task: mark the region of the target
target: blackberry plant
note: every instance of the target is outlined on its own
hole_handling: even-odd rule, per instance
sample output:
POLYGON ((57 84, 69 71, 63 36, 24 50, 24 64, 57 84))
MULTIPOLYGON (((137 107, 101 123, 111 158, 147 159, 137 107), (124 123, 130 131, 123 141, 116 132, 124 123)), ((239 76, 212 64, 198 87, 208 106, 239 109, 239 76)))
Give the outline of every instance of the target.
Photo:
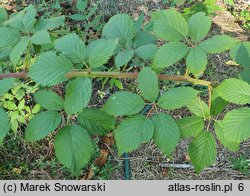
MULTIPOLYGON (((9 64, 0 75, 0 88, 1 96, 12 88, 18 79, 22 82, 24 78, 29 78, 40 87, 34 95, 36 102, 41 105, 42 110, 30 120, 25 131, 25 139, 30 142, 38 141, 55 132, 55 154, 58 160, 76 175, 80 174, 81 170, 91 159, 93 152, 92 136, 104 136, 113 131, 119 155, 135 150, 143 143, 153 140, 161 151, 170 156, 180 139, 192 138, 188 151, 191 160, 198 173, 215 162, 216 156, 216 138, 228 149, 234 151, 239 150, 241 142, 250 138, 250 86, 247 82, 249 78, 249 57, 250 51, 248 43, 241 43, 237 40, 226 35, 217 35, 207 38, 208 33, 211 27, 211 19, 202 12, 196 13, 187 20, 174 9, 157 11, 152 13, 153 33, 141 30, 142 22, 133 20, 130 16, 123 14, 113 16, 103 29, 101 38, 93 41, 87 45, 81 37, 73 32, 58 38, 52 36, 53 30, 64 24, 64 16, 46 19, 37 19, 36 10, 32 5, 18 13, 9 17, 5 10, 1 9, 0 16, 1 21, 0 54, 2 62, 10 60, 9 64), (207 55, 220 53, 231 49, 232 58, 246 69, 240 74, 242 78, 231 78, 224 80, 220 85, 201 79, 208 63, 207 55), (96 78, 125 78, 137 80, 139 92, 119 91, 113 94, 100 109, 88 106, 93 92, 92 85, 96 78), (186 75, 164 75, 164 70, 182 59, 186 60, 186 75), (168 111, 178 109, 186 106, 192 115, 176 120, 168 114, 168 111), (160 89, 159 80, 169 80, 184 84, 161 93, 160 89), (149 62, 136 69, 127 68, 126 64, 136 56, 149 62), (149 105, 161 112, 145 116, 139 113, 149 105), (238 104, 238 108, 227 112, 223 119, 220 115, 229 103, 238 104), (59 95, 53 89, 54 85, 65 84, 65 95, 59 95), (115 60, 115 67, 124 67, 120 71, 109 71, 113 56, 115 60), (201 98, 200 86, 204 87, 207 97, 207 101, 201 98), (159 38, 164 44, 158 49, 155 36, 159 38), (215 135, 211 132, 215 128, 215 135), (193 86, 184 85, 189 83, 193 86), (130 70, 140 70, 139 72, 130 70)), ((6 107, 0 109, 0 139, 2 143, 10 128, 6 107)))

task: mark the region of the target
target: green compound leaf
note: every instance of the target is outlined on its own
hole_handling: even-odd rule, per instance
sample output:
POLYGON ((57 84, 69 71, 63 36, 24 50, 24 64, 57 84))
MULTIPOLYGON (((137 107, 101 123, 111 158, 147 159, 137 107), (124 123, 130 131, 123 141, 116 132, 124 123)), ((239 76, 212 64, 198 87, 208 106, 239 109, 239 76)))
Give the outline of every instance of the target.
POLYGON ((36 45, 50 44, 51 42, 51 40, 49 32, 46 30, 40 30, 42 31, 38 31, 33 34, 30 40, 31 40, 32 43, 36 45))
POLYGON ((156 45, 150 44, 146 45, 144 45, 140 47, 135 50, 135 55, 144 60, 148 60, 152 59, 158 49, 156 45))
POLYGON ((54 44, 55 45, 55 49, 60 52, 65 56, 69 58, 75 63, 79 63, 84 61, 86 55, 85 48, 85 44, 81 38, 77 35, 75 33, 71 33, 69 34, 64 36, 56 40, 54 44))
POLYGON ((82 127, 77 125, 69 125, 71 126, 66 126, 61 129, 56 136, 54 146, 55 144, 55 153, 57 158, 61 163, 72 171, 75 175, 79 175, 81 169, 90 161, 93 151, 93 147, 90 136, 89 136, 87 131, 82 127))
POLYGON ((216 142, 212 134, 211 133, 202 131, 197 136, 191 143, 189 146, 188 152, 191 160, 194 166, 197 173, 200 173, 204 168, 209 166, 213 164, 215 162, 216 158, 216 142))
POLYGON ((19 42, 20 40, 20 34, 18 30, 13 29, 9 27, 0 27, 0 48, 8 47, 9 46, 13 46, 19 42))
POLYGON ((65 23, 65 16, 58 16, 60 17, 56 17, 52 18, 54 17, 47 19, 38 19, 38 20, 35 25, 35 30, 37 31, 48 30, 52 30, 59 27, 64 25, 65 23))
POLYGON ((29 38, 30 37, 26 36, 24 37, 15 45, 10 54, 10 59, 14 66, 17 64, 23 54, 27 49, 29 42, 29 38))
POLYGON ((237 44, 235 46, 231 48, 230 52, 231 58, 242 66, 246 67, 250 67, 250 42, 245 42, 237 44))
POLYGON ((184 39, 188 34, 188 25, 184 17, 175 10, 173 9, 169 9, 167 10, 163 10, 155 12, 152 14, 153 22, 153 30, 158 37, 164 39, 168 41, 180 41, 184 39))
POLYGON ((180 130, 181 138, 186 138, 190 137, 195 136, 200 132, 203 130, 204 126, 204 120, 202 118, 195 116, 188 116, 176 121, 178 126, 180 130))
POLYGON ((142 98, 136 94, 134 94, 130 92, 120 91, 122 92, 118 92, 112 95, 105 104, 103 108, 103 110, 107 112, 108 114, 116 116, 129 115, 135 114, 140 112, 144 107, 145 104, 142 98))
POLYGON ((6 10, 2 7, 0 7, 0 27, 8 18, 8 14, 6 10))
POLYGON ((117 128, 114 132, 115 136, 116 143, 118 148, 118 152, 119 156, 126 152, 131 152, 139 147, 142 143, 147 142, 151 141, 150 140, 153 136, 154 130, 154 126, 151 120, 146 118, 142 115, 136 115, 136 116, 124 120, 117 128))
POLYGON ((35 63, 31 66, 29 74, 29 76, 39 84, 43 86, 52 86, 65 81, 67 80, 66 74, 72 70, 73 70, 73 66, 72 63, 63 56, 58 56, 53 52, 50 51, 42 54, 36 59, 35 63))
POLYGON ((250 108, 239 108, 241 109, 236 109, 229 112, 228 112, 224 118, 223 123, 223 130, 224 136, 227 141, 239 143, 250 138, 250 108))
POLYGON ((3 95, 11 89, 15 81, 15 79, 13 78, 5 78, 1 80, 0 81, 0 96, 1 96, 3 95))
POLYGON ((178 87, 169 90, 166 92, 159 98, 158 103, 159 106, 164 109, 168 109, 172 110, 173 109, 177 109, 187 105, 190 102, 195 99, 199 92, 190 87, 178 87), (183 98, 183 95, 185 95, 185 98, 183 98))
POLYGON ((134 50, 127 50, 129 51, 125 50, 127 51, 119 51, 116 57, 115 58, 115 65, 118 69, 119 68, 129 63, 129 62, 134 56, 134 50))
POLYGON ((88 52, 89 52, 88 54, 89 66, 95 68, 93 67, 98 67, 104 65, 110 58, 113 54, 115 50, 118 43, 117 39, 112 39, 104 40, 106 39, 102 39, 100 40, 94 41, 92 45, 88 52))
POLYGON ((52 91, 42 90, 39 91, 35 93, 35 98, 37 102, 38 103, 44 108, 50 110, 55 110, 53 111, 62 110, 64 107, 64 103, 61 97, 56 93, 52 91))
POLYGON ((194 48, 192 48, 190 49, 186 59, 186 63, 189 71, 196 76, 198 76, 202 75, 206 68, 208 62, 206 53, 201 49, 198 47, 194 48))
POLYGON ((250 69, 246 69, 246 70, 241 71, 239 75, 239 78, 244 81, 249 83, 247 84, 250 84, 250 76, 249 78, 250 74, 250 69))
POLYGON ((170 66, 177 62, 183 58, 184 58, 188 51, 188 49, 186 45, 182 43, 178 42, 173 42, 166 44, 159 49, 156 53, 153 59, 153 62, 152 67, 155 68, 165 68, 170 66))
POLYGON ((135 48, 137 48, 145 45, 152 44, 156 44, 157 40, 157 39, 154 35, 149 32, 145 31, 141 31, 137 33, 133 42, 134 49, 135 48))
POLYGON ((159 113, 159 114, 154 115, 152 119, 155 129, 154 135, 153 138, 154 141, 161 151, 170 156, 175 148, 180 138, 180 132, 178 127, 176 123, 172 117, 168 115, 163 113, 159 113))
POLYGON ((65 110, 69 116, 70 115, 75 114, 79 112, 88 105, 89 102, 91 97, 92 91, 92 83, 90 79, 88 78, 77 78, 69 82, 68 86, 66 87, 65 102, 65 110))
POLYGON ((8 47, 0 48, 0 60, 6 60, 10 53, 12 49, 12 47, 10 46, 6 46, 8 47))
POLYGON ((210 17, 205 15, 205 13, 203 12, 198 12, 190 17, 188 21, 189 31, 189 35, 193 41, 200 41, 204 38, 205 38, 209 31, 211 27, 212 21, 210 17))
POLYGON ((198 97, 196 97, 196 98, 192 100, 192 101, 187 104, 187 108, 194 114, 199 117, 204 118, 202 119, 207 119, 210 115, 210 111, 208 105, 202 100, 198 97))
POLYGON ((221 98, 228 102, 238 104, 245 104, 250 103, 250 86, 248 83, 238 79, 226 79, 228 80, 224 80, 216 89, 216 91, 221 98))
POLYGON ((25 131, 25 139, 28 141, 36 141, 42 139, 47 136, 52 132, 60 125, 61 121, 61 117, 57 112, 53 111, 45 111, 47 112, 42 112, 34 116, 29 123, 25 131))
POLYGON ((78 119, 79 124, 87 130, 90 135, 105 135, 109 132, 113 130, 114 130, 116 121, 114 117, 101 110, 97 109, 84 109, 79 115, 77 119, 78 119))
POLYGON ((235 152, 236 151, 238 151, 240 147, 240 143, 236 142, 231 142, 225 139, 223 129, 223 121, 217 120, 214 124, 215 132, 217 136, 217 137, 222 145, 228 149, 235 152))
POLYGON ((26 33, 32 33, 34 29, 34 25, 36 22, 36 18, 35 18, 37 13, 35 7, 32 5, 30 5, 22 11, 19 12, 19 13, 12 17, 3 24, 19 30, 26 33))
POLYGON ((204 41, 200 43, 199 47, 201 48, 208 53, 213 54, 215 54, 223 52, 228 50, 233 47, 237 40, 226 35, 215 35, 215 36, 204 41))
POLYGON ((109 39, 119 39, 121 43, 128 42, 134 37, 135 31, 135 23, 134 21, 129 15, 125 14, 118 14, 114 16, 105 24, 102 33, 103 36, 109 39))
POLYGON ((223 111, 228 104, 228 102, 227 102, 223 99, 220 97, 219 96, 217 92, 217 89, 214 89, 212 93, 211 106, 211 115, 217 115, 221 113, 222 111, 223 113, 223 111))
POLYGON ((2 145, 3 140, 9 131, 10 130, 9 119, 8 115, 1 107, 0 110, 0 145, 2 145))
POLYGON ((159 93, 158 78, 156 74, 152 69, 148 67, 144 67, 140 72, 138 76, 138 86, 140 90, 143 97, 148 100, 152 102, 155 101, 159 93))

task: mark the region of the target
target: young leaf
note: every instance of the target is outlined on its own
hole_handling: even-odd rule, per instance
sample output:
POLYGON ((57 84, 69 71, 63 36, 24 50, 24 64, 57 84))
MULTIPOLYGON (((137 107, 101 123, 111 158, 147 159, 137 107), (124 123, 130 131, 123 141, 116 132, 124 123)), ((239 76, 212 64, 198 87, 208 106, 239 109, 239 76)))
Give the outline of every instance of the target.
POLYGON ((172 43, 168 43, 161 47, 156 53, 153 59, 153 62, 152 67, 155 68, 165 68, 170 66, 182 59, 187 54, 188 50, 187 46, 185 44, 178 42, 170 42, 172 43))
POLYGON ((20 40, 20 35, 19 31, 9 27, 0 27, 0 48, 3 48, 9 46, 13 46, 19 42, 20 40))
POLYGON ((154 102, 156 99, 159 93, 158 78, 156 74, 152 69, 148 67, 144 67, 140 72, 138 76, 138 86, 140 90, 143 97, 148 100, 152 102, 154 102))
POLYGON ((116 57, 115 58, 115 64, 117 68, 119 68, 125 65, 133 58, 134 54, 134 50, 128 50, 130 51, 125 50, 127 51, 119 51, 116 57))
POLYGON ((26 36, 22 38, 15 46, 12 50, 10 54, 10 59, 14 66, 17 64, 20 59, 22 55, 27 49, 29 42, 29 38, 30 37, 26 36))
POLYGON ((107 112, 108 114, 116 116, 129 115, 135 114, 140 112, 144 107, 145 104, 142 98, 136 94, 135 94, 128 92, 122 91, 124 92, 118 92, 112 95, 105 104, 103 108, 103 110, 107 112))
POLYGON ((80 111, 87 106, 90 100, 92 92, 92 83, 90 79, 88 78, 77 78, 71 81, 70 81, 66 89, 65 100, 65 110, 68 114, 69 115, 75 114, 80 111))
POLYGON ((250 86, 248 83, 238 79, 233 79, 227 79, 222 82, 216 89, 216 91, 221 98, 228 102, 238 104, 245 104, 250 103, 250 86))
POLYGON ((43 86, 52 86, 62 82, 66 81, 67 79, 65 75, 73 69, 73 66, 71 62, 63 56, 62 55, 58 56, 53 52, 50 51, 42 54, 38 57, 37 58, 35 62, 31 67, 30 69, 29 76, 39 84, 43 86))
POLYGON ((115 128, 115 124, 116 122, 114 117, 109 115, 105 112, 101 110, 97 109, 84 109, 79 115, 77 119, 78 119, 79 124, 87 130, 90 135, 105 135, 109 132, 113 130, 115 128))
POLYGON ((135 23, 134 21, 129 15, 125 14, 118 14, 114 16, 105 24, 102 33, 103 36, 109 39, 119 39, 121 43, 128 42, 128 41, 133 39, 135 32, 135 23))
POLYGON ((208 53, 213 54, 220 53, 229 50, 237 41, 233 38, 230 37, 226 35, 215 35, 215 36, 200 43, 199 47, 201 48, 208 53))
POLYGON ((25 131, 25 139, 28 141, 36 141, 42 139, 47 136, 52 132, 60 125, 61 121, 61 117, 57 112, 53 111, 47 111, 38 114, 32 118, 27 127, 25 131))
POLYGON ((8 132, 9 132, 10 128, 9 123, 9 118, 7 113, 1 108, 0 109, 0 145, 2 145, 3 140, 8 132))
POLYGON ((84 15, 80 14, 74 14, 69 16, 67 16, 71 19, 77 21, 83 21, 87 19, 88 18, 84 15))
POLYGON ((34 44, 38 45, 49 44, 51 43, 51 40, 49 32, 46 30, 40 30, 42 31, 38 31, 33 34, 31 38, 31 42, 34 44))
POLYGON ((197 97, 191 101, 187 104, 187 108, 194 114, 199 117, 204 118, 202 119, 207 119, 210 115, 210 111, 208 105, 202 100, 198 97, 197 97))
POLYGON ((154 127, 152 121, 148 119, 142 115, 136 115, 136 116, 124 120, 117 128, 114 132, 119 156, 126 152, 130 152, 138 148, 141 144, 145 142, 149 142, 153 135, 154 131, 154 127))
POLYGON ((152 59, 155 54, 157 50, 158 49, 156 45, 150 44, 146 45, 144 45, 140 47, 135 50, 135 55, 144 60, 148 60, 152 59))
POLYGON ((235 46, 231 48, 230 52, 231 58, 242 66, 246 67, 250 67, 250 42, 245 42, 237 44, 235 46))
POLYGON ((65 21, 65 16, 58 16, 60 17, 56 17, 47 19, 40 19, 36 22, 35 27, 35 31, 50 30, 52 30, 61 26, 64 25, 65 21))
POLYGON ((176 123, 172 117, 168 115, 163 113, 159 113, 159 114, 154 115, 152 119, 155 129, 154 135, 153 138, 154 141, 161 151, 170 156, 173 151, 175 148, 179 140, 180 136, 180 132, 178 127, 176 123))
POLYGON ((173 110, 171 109, 177 109, 187 105, 187 104, 195 99, 199 92, 190 87, 178 87, 176 88, 170 89, 161 96, 158 101, 158 104, 161 108, 173 110), (185 95, 185 99, 184 100, 183 95, 185 95))
POLYGON ((241 109, 236 109, 229 112, 228 112, 224 118, 223 123, 223 130, 224 136, 227 141, 239 143, 244 140, 247 140, 250 136, 250 108, 239 108, 241 109))
POLYGON ((54 144, 55 146, 55 153, 58 160, 64 165, 72 171, 75 175, 79 175, 81 169, 90 161, 93 151, 93 147, 90 136, 89 136, 87 131, 82 127, 77 125, 69 125, 71 126, 66 126, 61 129, 56 136, 54 144))
POLYGON ((35 98, 37 102, 38 103, 44 108, 49 110, 53 110, 55 111, 60 110, 64 108, 64 104, 62 98, 56 93, 52 91, 42 90, 39 91, 35 93, 35 98))
POLYGON ((137 20, 135 22, 135 26, 134 24, 135 28, 135 33, 137 33, 141 31, 145 17, 145 15, 143 11, 141 11, 139 16, 137 20))
POLYGON ((13 78, 5 78, 1 80, 0 81, 0 96, 1 96, 3 95, 11 89, 14 83, 15 79, 13 78))
POLYGON ((113 54, 115 50, 118 43, 118 41, 114 39, 110 39, 106 40, 105 39, 101 39, 96 41, 92 44, 91 49, 89 49, 89 53, 88 57, 89 61, 89 66, 95 68, 93 67, 98 67, 104 65, 109 59, 113 54))
POLYGON ((236 142, 231 142, 226 140, 224 136, 223 127, 223 121, 217 120, 214 124, 215 132, 218 138, 222 145, 226 147, 228 149, 235 152, 236 151, 238 151, 240 146, 240 143, 236 142))
POLYGON ((212 21, 210 17, 205 15, 205 13, 203 12, 198 12, 190 17, 188 21, 189 31, 189 35, 193 41, 199 41, 206 37, 211 27, 212 21))
POLYGON ((189 146, 188 152, 191 160, 194 166, 197 173, 199 173, 206 167, 211 165, 215 162, 216 158, 216 142, 212 134, 208 132, 202 131, 197 136, 191 143, 189 146))
POLYGON ((88 1, 86 0, 77 0, 77 6, 76 4, 77 10, 82 12, 85 11, 86 8, 88 4, 88 1))
POLYGON ((207 56, 205 52, 201 49, 198 47, 194 48, 192 48, 190 49, 186 59, 186 63, 189 71, 195 75, 198 76, 202 74, 205 70, 208 62, 207 60, 207 56))
POLYGON ((2 7, 0 7, 0 26, 7 20, 8 16, 8 14, 6 10, 2 7))
POLYGON ((203 130, 204 126, 204 120, 202 118, 195 116, 188 116, 176 121, 177 124, 180 130, 181 138, 186 138, 190 137, 195 136, 203 130))
POLYGON ((166 10, 163 10, 155 12, 152 14, 153 22, 153 28, 156 35, 160 38, 164 39, 168 41, 180 41, 184 39, 188 34, 188 25, 184 17, 174 9, 170 9, 166 10))
POLYGON ((55 49, 60 52, 65 56, 69 58, 75 63, 79 63, 83 61, 84 61, 86 55, 85 50, 85 44, 81 38, 77 35, 74 33, 70 33, 56 40, 54 46, 55 44, 55 49))
POLYGON ((32 5, 30 5, 22 11, 19 12, 19 13, 12 17, 3 24, 19 30, 23 32, 28 33, 33 32, 34 29, 33 28, 36 21, 35 17, 36 15, 36 10, 34 6, 32 5))
POLYGON ((146 45, 150 44, 154 44, 155 45, 157 41, 157 39, 154 35, 149 32, 145 31, 141 31, 137 33, 134 40, 133 44, 134 48, 136 48, 146 45))

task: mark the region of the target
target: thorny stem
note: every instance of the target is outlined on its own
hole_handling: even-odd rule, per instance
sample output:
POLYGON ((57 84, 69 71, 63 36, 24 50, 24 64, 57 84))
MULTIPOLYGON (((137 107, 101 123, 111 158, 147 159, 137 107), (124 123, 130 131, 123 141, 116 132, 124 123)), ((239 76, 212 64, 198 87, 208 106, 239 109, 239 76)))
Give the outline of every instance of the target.
MULTIPOLYGON (((107 77, 114 78, 125 78, 136 79, 138 76, 138 72, 120 73, 122 72, 97 72, 79 71, 73 71, 66 74, 66 77, 70 78, 79 77, 99 78, 103 78, 107 77)), ((196 79, 188 76, 168 75, 163 74, 159 74, 158 77, 159 80, 178 81, 187 82, 192 83, 196 85, 200 85, 209 87, 210 86, 216 85, 217 84, 213 84, 209 81, 196 79)), ((7 78, 24 78, 28 77, 27 72, 22 72, 18 73, 8 73, 0 74, 0 79, 7 78)))
MULTIPOLYGON (((107 77, 116 78, 125 78, 136 79, 138 76, 138 72, 123 73, 119 72, 91 72, 91 73, 84 71, 78 71, 76 72, 71 72, 67 74, 68 79, 69 78, 78 77, 84 77, 97 78, 95 77, 103 78, 107 77)), ((205 86, 209 86, 213 84, 209 81, 192 78, 188 76, 184 76, 172 75, 159 74, 158 77, 159 80, 179 81, 185 82, 189 82, 195 84, 205 86)), ((1 74, 0 77, 1 79, 1 74)))
POLYGON ((0 74, 0 79, 9 78, 26 78, 27 76, 27 72, 22 72, 18 73, 8 73, 0 74))

